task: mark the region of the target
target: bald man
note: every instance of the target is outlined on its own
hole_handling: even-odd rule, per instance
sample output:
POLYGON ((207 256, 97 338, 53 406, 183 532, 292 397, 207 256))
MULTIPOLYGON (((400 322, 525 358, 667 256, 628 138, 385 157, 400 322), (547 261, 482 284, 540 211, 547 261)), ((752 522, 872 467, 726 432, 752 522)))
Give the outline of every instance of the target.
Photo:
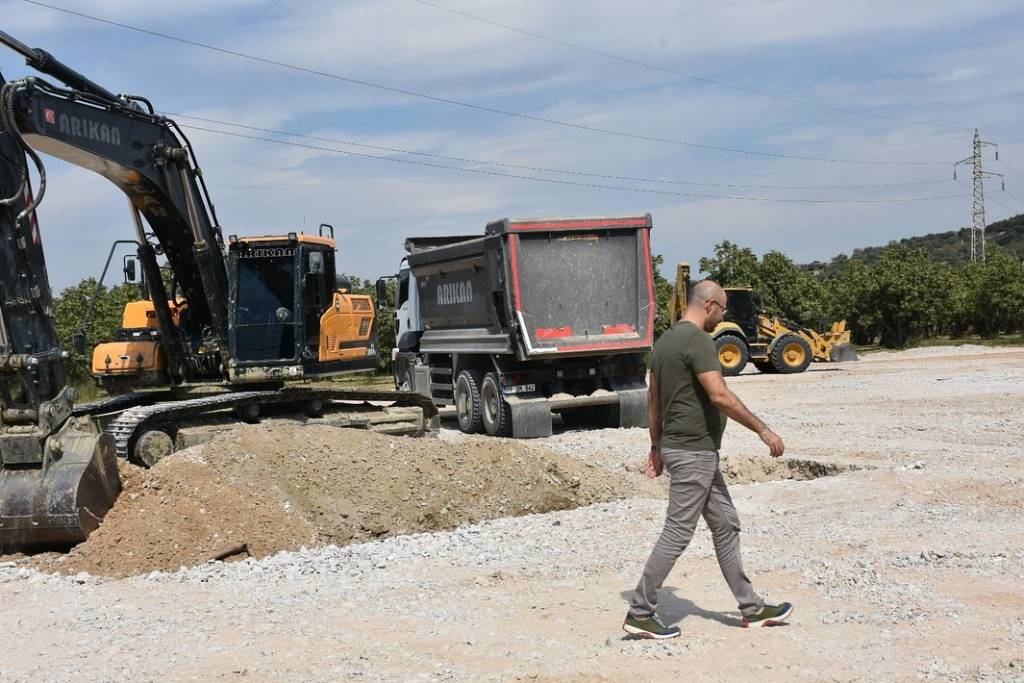
POLYGON ((671 480, 665 526, 645 566, 623 626, 626 632, 647 638, 663 639, 680 636, 679 626, 666 626, 656 615, 657 592, 691 540, 699 517, 703 516, 711 532, 719 566, 738 603, 742 616, 742 627, 783 623, 793 613, 791 604, 767 605, 755 592, 743 569, 739 545, 740 521, 719 468, 719 450, 728 417, 758 434, 774 458, 784 455, 784 443, 728 389, 722 375, 715 344, 709 333, 723 320, 727 304, 726 292, 716 283, 706 279, 694 287, 682 320, 662 335, 654 348, 648 394, 648 409, 651 446, 646 466, 647 476, 655 479, 667 468, 671 480))

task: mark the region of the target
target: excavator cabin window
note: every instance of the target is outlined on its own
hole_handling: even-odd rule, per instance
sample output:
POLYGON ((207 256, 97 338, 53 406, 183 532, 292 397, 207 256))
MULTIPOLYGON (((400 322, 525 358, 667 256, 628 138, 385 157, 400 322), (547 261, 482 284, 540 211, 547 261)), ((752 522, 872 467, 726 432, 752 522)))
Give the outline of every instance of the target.
POLYGON ((295 336, 295 263, 292 255, 282 256, 239 258, 238 263, 238 277, 236 315, 236 351, 238 360, 249 361, 296 359, 295 336))

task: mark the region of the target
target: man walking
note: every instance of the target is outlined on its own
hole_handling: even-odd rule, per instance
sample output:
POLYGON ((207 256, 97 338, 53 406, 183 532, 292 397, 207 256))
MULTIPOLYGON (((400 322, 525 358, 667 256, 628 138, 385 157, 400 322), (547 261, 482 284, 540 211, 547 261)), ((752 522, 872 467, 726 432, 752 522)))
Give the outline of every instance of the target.
POLYGON ((671 480, 665 526, 646 564, 623 625, 626 632, 647 638, 665 639, 680 635, 679 626, 667 627, 656 615, 657 592, 692 538, 698 519, 702 514, 711 532, 719 566, 742 612, 742 627, 783 623, 793 613, 791 604, 768 605, 757 595, 743 569, 739 546, 740 521, 719 468, 719 451, 728 416, 759 435, 774 457, 781 457, 785 449, 781 438, 750 412, 724 382, 714 342, 709 334, 722 320, 728 303, 725 291, 716 283, 707 279, 696 285, 681 321, 663 334, 654 348, 648 394, 649 427, 651 447, 646 466, 648 478, 656 478, 667 467, 671 480))

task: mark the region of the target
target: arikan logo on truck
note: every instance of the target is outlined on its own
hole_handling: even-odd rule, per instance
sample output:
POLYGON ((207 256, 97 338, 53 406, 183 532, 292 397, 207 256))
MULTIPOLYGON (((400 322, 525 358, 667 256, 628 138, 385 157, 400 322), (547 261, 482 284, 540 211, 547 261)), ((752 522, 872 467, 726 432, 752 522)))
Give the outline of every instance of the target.
POLYGON ((47 108, 44 112, 44 117, 47 123, 54 124, 56 118, 56 124, 60 133, 71 136, 121 146, 121 132, 117 126, 105 124, 88 119, 62 113, 56 116, 53 110, 47 108))
POLYGON ((472 283, 468 281, 440 284, 437 288, 436 293, 437 305, 451 305, 472 303, 473 299, 473 294, 472 283))

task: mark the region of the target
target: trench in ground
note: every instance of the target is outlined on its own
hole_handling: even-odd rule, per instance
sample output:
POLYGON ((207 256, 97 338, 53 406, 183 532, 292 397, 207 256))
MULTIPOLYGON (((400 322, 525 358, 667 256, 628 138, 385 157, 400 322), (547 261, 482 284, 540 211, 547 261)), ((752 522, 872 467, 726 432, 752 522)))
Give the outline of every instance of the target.
MULTIPOLYGON (((124 491, 102 525, 83 543, 64 554, 49 553, 20 560, 44 571, 119 576, 175 570, 213 560, 265 556, 302 547, 349 544, 394 535, 438 531, 492 519, 569 509, 626 498, 664 496, 664 481, 647 481, 641 472, 595 465, 584 455, 569 455, 549 449, 542 442, 484 438, 409 438, 322 425, 280 423, 248 425, 216 435, 212 440, 169 456, 149 470, 123 464, 124 491)), ((723 472, 731 483, 815 478, 857 469, 846 465, 800 460, 734 456, 722 460, 723 472)))

